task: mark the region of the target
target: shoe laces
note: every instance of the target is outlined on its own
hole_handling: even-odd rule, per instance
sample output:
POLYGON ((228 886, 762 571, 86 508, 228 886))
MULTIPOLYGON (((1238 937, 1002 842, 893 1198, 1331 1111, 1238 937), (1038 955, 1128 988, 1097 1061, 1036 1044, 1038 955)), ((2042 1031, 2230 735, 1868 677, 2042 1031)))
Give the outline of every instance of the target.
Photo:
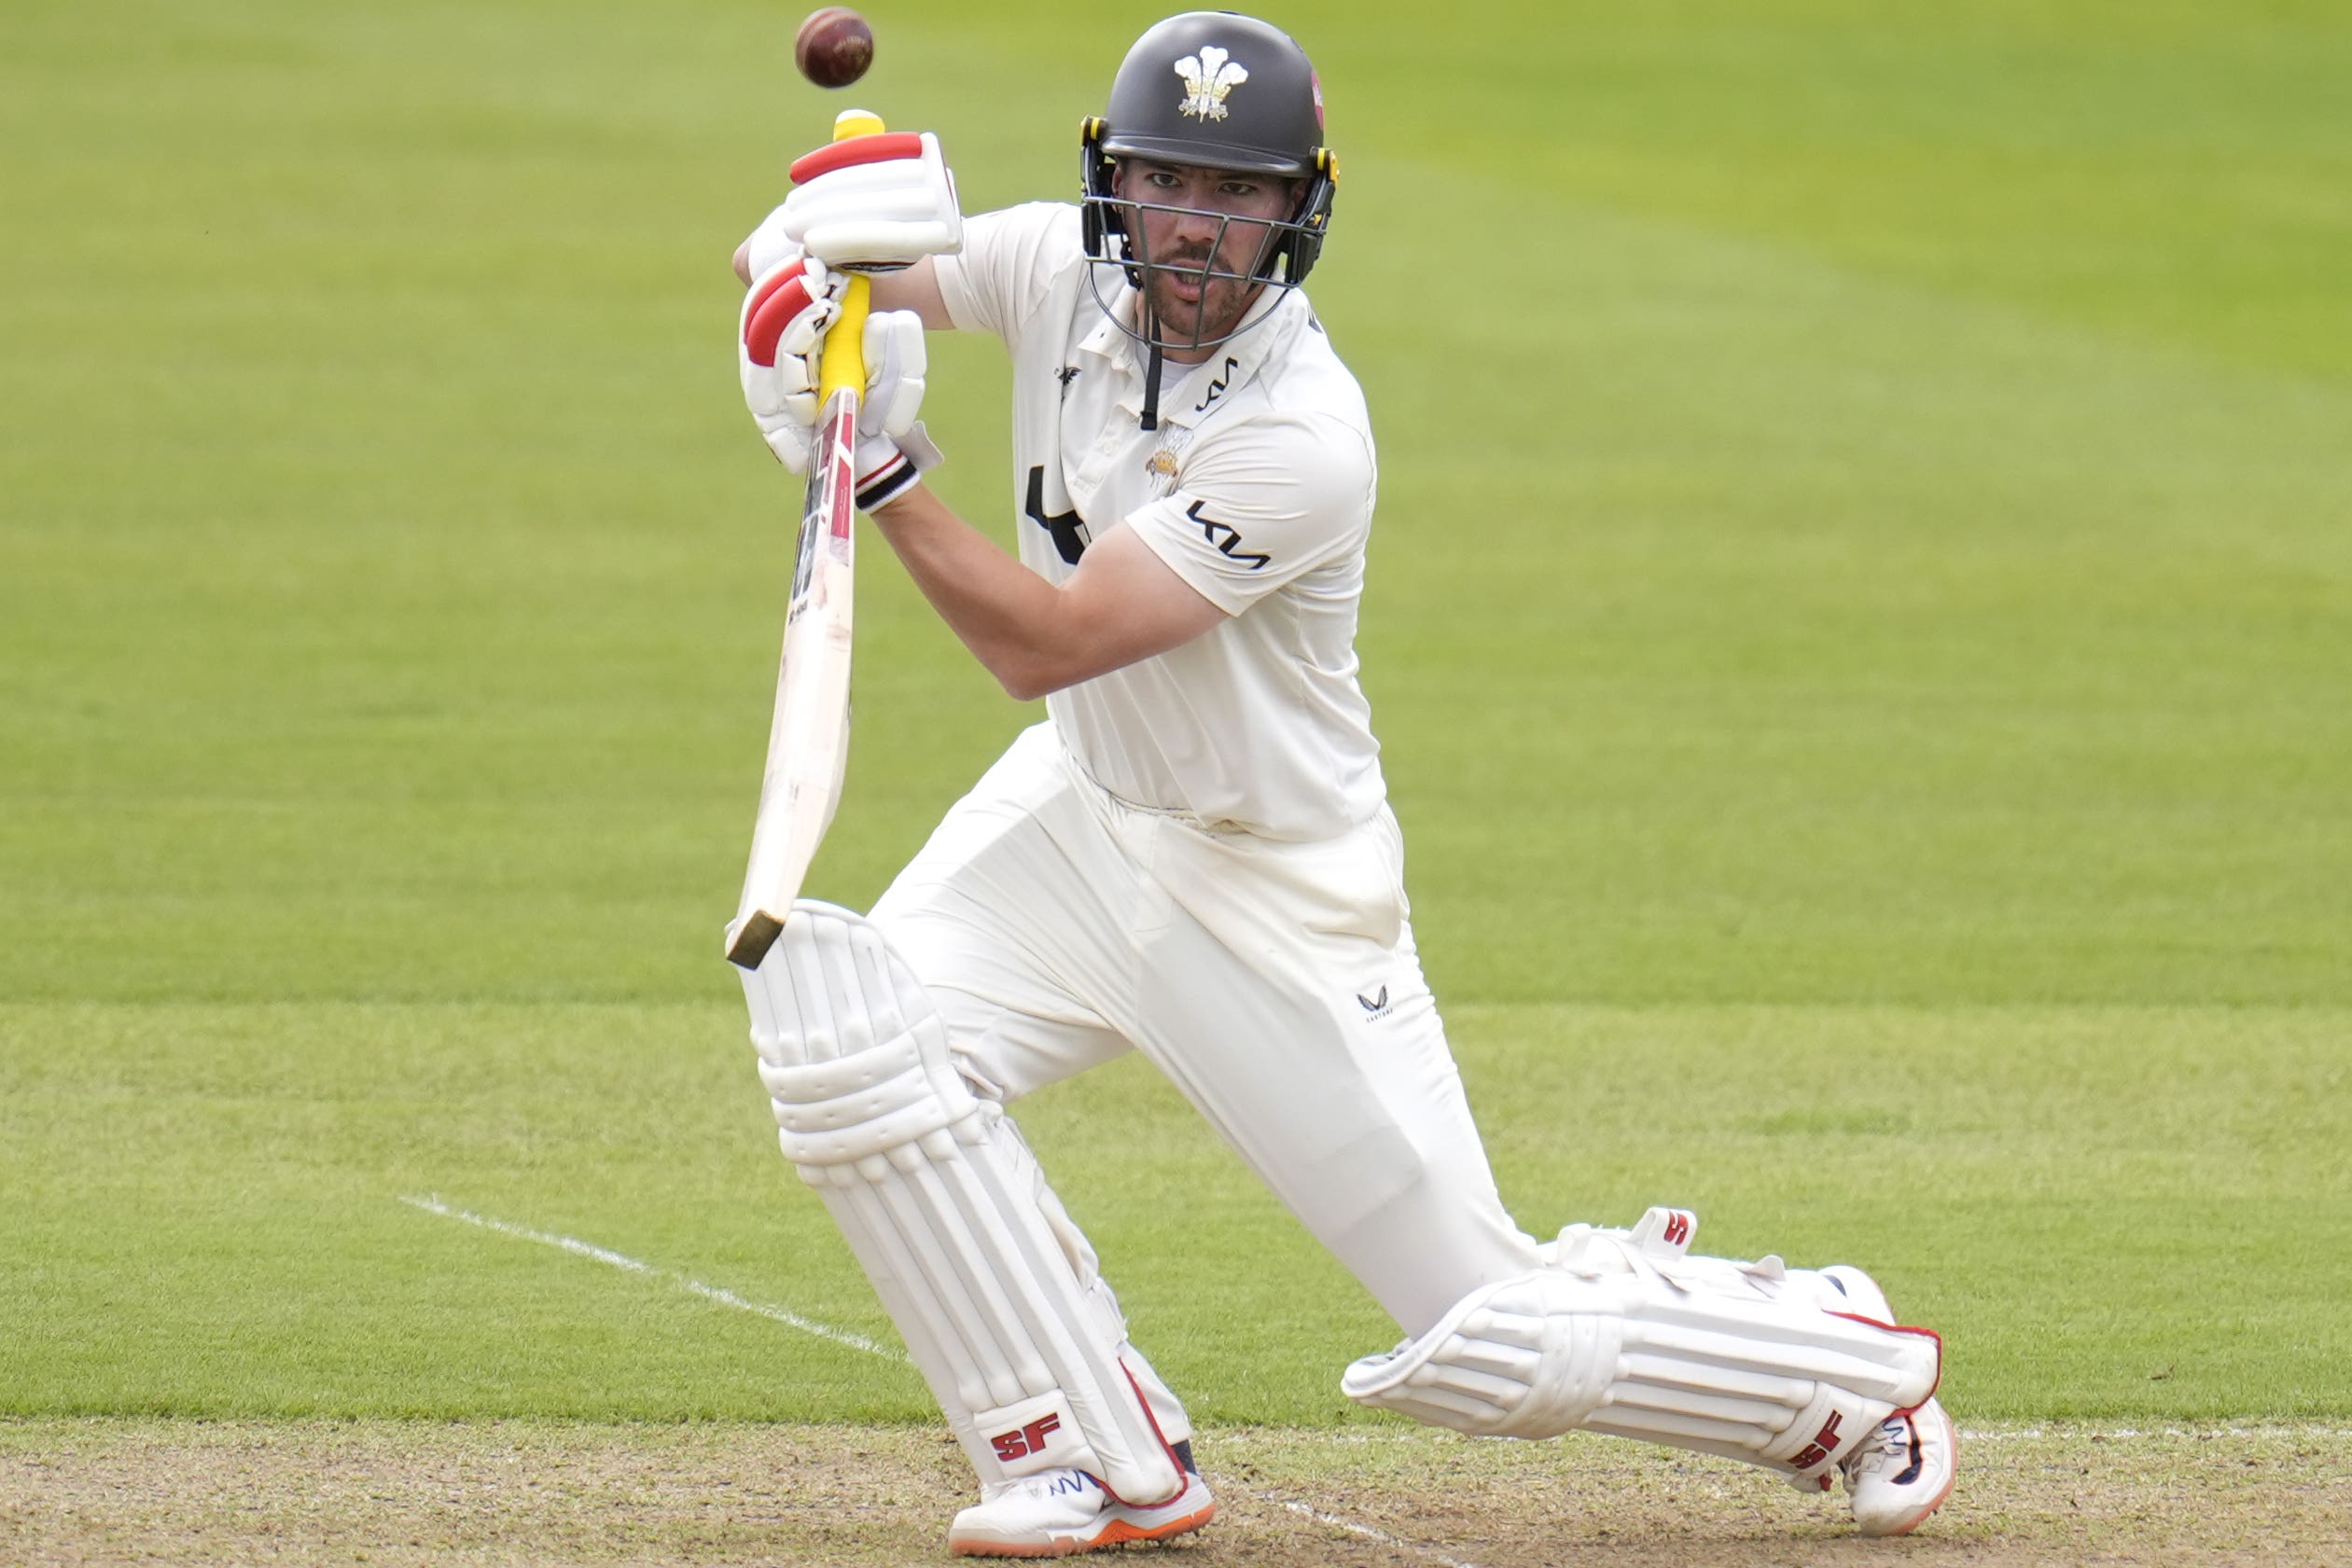
POLYGON ((1912 1421, 1906 1415, 1896 1415, 1884 1421, 1839 1464, 1850 1489, 1866 1471, 1875 1467, 1881 1461, 1894 1461, 1899 1470, 1909 1466, 1914 1434, 1912 1421))
POLYGON ((1092 1476, 1083 1471, 1067 1467, 1058 1467, 1021 1478, 1015 1485, 1032 1495, 1042 1498, 1074 1495, 1082 1495, 1090 1490, 1099 1490, 1099 1485, 1092 1476))

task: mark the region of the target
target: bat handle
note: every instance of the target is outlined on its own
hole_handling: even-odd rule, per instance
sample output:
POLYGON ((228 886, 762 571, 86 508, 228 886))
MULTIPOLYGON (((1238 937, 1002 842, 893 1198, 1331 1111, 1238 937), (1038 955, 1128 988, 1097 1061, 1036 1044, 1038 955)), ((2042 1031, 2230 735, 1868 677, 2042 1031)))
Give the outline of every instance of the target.
MULTIPOLYGON (((838 317, 828 328, 819 360, 818 405, 821 409, 840 391, 850 390, 862 396, 868 377, 862 353, 864 328, 870 307, 870 281, 863 273, 851 272, 838 317)), ((880 118, 866 110, 845 110, 835 121, 834 141, 882 133, 885 128, 880 118)))

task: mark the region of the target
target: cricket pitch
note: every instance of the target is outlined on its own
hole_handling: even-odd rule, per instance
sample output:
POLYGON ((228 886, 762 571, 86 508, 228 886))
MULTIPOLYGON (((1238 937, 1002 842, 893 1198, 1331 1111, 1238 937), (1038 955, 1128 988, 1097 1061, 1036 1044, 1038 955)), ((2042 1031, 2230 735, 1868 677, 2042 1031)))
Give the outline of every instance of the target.
MULTIPOLYGON (((0 1561, 29 1565, 190 1561, 228 1564, 774 1564, 786 1568, 879 1568, 947 1562, 943 1530, 968 1480, 958 1455, 939 1433, 909 1426, 647 1425, 393 1422, 235 1422, 49 1419, 0 1422, 0 1561)), ((2065 1425, 1964 1428, 1961 1488, 1920 1533, 1897 1542, 1860 1541, 1843 1529, 1831 1502, 1807 1498, 1732 1465, 1593 1438, 1520 1445, 1385 1425, 1341 1432, 1223 1427, 1199 1436, 1219 1517, 1202 1533, 1133 1552, 1176 1553, 1195 1568, 1552 1568, 1587 1562, 1622 1568, 1905 1561, 1914 1564, 2340 1563, 2352 1547, 2352 1469, 2342 1427, 2278 1424, 2178 1426, 2149 1432, 2065 1425)))

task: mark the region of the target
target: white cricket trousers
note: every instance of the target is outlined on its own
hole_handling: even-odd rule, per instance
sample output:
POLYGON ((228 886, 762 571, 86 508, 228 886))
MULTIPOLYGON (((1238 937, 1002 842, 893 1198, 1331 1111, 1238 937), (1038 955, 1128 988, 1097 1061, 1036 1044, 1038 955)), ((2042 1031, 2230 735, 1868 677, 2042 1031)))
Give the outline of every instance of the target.
POLYGON ((1471 1290, 1537 1268, 1535 1246, 1505 1213, 1413 945, 1403 890, 1401 836, 1389 812, 1335 840, 1300 843, 1271 840, 1120 802, 1085 776, 1049 722, 1027 730, 953 809, 870 914, 930 992, 945 1018, 962 1070, 979 1093, 1006 1103, 1135 1048, 1162 1071, 1257 1175, 1411 1335, 1418 1336, 1471 1290))

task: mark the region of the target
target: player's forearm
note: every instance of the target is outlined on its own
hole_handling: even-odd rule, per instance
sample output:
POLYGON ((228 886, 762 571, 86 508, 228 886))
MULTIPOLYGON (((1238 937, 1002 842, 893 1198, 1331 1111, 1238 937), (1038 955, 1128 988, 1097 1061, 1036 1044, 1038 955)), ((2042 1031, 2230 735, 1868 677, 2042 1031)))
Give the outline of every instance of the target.
POLYGON ((926 329, 936 331, 952 330, 954 325, 945 304, 936 272, 935 258, 927 257, 898 271, 873 275, 870 282, 872 308, 879 311, 911 310, 917 313, 926 329))
POLYGON ((1086 667, 1089 652, 1067 616, 1062 590, 1044 580, 960 519, 925 485, 917 484, 873 514, 876 524, 936 612, 1010 696, 1024 701, 1041 697, 1099 672, 1086 667))

